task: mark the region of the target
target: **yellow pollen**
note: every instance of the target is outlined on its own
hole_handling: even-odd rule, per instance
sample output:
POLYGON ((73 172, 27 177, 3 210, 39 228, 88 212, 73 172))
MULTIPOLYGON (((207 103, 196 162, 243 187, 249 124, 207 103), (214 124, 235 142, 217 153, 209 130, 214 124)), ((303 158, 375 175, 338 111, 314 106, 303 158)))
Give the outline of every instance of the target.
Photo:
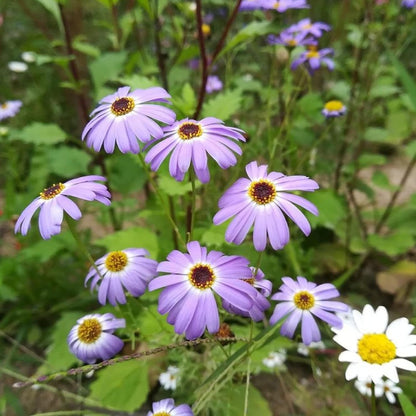
POLYGON ((212 268, 208 265, 200 263, 196 263, 191 269, 188 274, 188 278, 190 282, 195 288, 203 290, 208 289, 212 287, 215 281, 216 277, 212 268))
POLYGON ((307 310, 311 309, 314 305, 315 303, 315 299, 313 295, 310 292, 306 291, 299 291, 294 295, 293 300, 295 305, 298 309, 307 310))
POLYGON ((1 103, 1 108, 4 109, 5 109, 9 106, 8 105, 7 103, 3 103, 2 105, 1 103))
POLYGON ((254 278, 250 278, 248 279, 241 279, 243 280, 251 285, 254 285, 255 280, 254 278))
POLYGON ((153 414, 153 416, 170 416, 171 414, 164 411, 160 412, 158 412, 153 414))
POLYGON ((111 111, 114 115, 119 116, 125 115, 131 112, 135 107, 135 103, 133 98, 129 97, 124 97, 114 101, 111 106, 111 111))
POLYGON ((40 193, 40 197, 44 200, 48 200, 52 199, 58 195, 63 191, 65 187, 62 183, 57 183, 59 184, 54 184, 48 188, 46 188, 41 192, 40 193))
POLYGON ((105 261, 105 265, 108 270, 112 272, 118 272, 123 270, 126 266, 128 262, 128 258, 125 252, 121 251, 113 251, 108 254, 105 261))
POLYGON ((371 364, 381 364, 389 362, 395 358, 396 354, 396 347, 394 343, 388 339, 385 334, 365 334, 358 342, 358 353, 363 360, 371 364))
POLYGON ((178 132, 179 137, 183 140, 189 140, 195 137, 200 137, 202 134, 202 129, 200 125, 192 122, 183 122, 179 127, 177 132, 178 132))
POLYGON ((319 58, 319 52, 317 51, 311 51, 307 52, 306 56, 308 57, 306 58, 319 58))
POLYGON ((290 39, 287 43, 288 46, 295 46, 299 43, 294 39, 290 39))
POLYGON ((85 319, 79 326, 78 329, 78 339, 82 342, 88 344, 94 343, 100 338, 102 331, 102 326, 99 321, 95 318, 85 319))
POLYGON ((273 4, 273 8, 278 9, 278 8, 280 4, 280 2, 276 2, 273 4))
POLYGON ((326 103, 324 107, 327 111, 341 111, 344 107, 343 103, 341 101, 335 100, 331 100, 326 103))
POLYGON ((202 31, 204 35, 205 36, 209 36, 211 33, 211 29, 209 25, 204 23, 202 25, 202 31))
POLYGON ((272 182, 266 179, 260 179, 251 183, 248 190, 248 194, 251 199, 256 203, 260 205, 265 205, 271 203, 275 198, 277 194, 276 188, 272 182))

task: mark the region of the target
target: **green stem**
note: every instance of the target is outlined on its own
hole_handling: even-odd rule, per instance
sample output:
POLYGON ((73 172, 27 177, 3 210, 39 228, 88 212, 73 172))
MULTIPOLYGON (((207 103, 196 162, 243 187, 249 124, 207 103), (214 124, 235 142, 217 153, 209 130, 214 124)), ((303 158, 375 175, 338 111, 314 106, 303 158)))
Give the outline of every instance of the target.
MULTIPOLYGON (((247 416, 248 406, 248 400, 250 383, 251 365, 251 357, 250 352, 251 354, 250 347, 247 351, 247 364, 246 383, 245 390, 244 407, 244 411, 243 416, 247 416)), ((253 334, 254 323, 251 319, 249 338, 249 346, 252 342, 253 334)))
POLYGON ((195 191, 195 175, 192 169, 190 169, 189 172, 189 178, 191 185, 190 202, 190 206, 188 210, 187 229, 187 242, 192 241, 192 237, 195 219, 196 194, 195 191))
POLYGON ((375 385, 373 381, 371 383, 371 416, 376 416, 376 402, 375 389, 375 385))
POLYGON ((260 251, 258 256, 254 272, 253 277, 255 277, 256 276, 258 271, 260 267, 262 256, 264 252, 265 251, 260 251))
POLYGON ((298 261, 296 254, 296 252, 293 246, 292 242, 289 241, 287 245, 286 244, 287 252, 286 250, 287 256, 297 276, 301 276, 301 268, 298 261))

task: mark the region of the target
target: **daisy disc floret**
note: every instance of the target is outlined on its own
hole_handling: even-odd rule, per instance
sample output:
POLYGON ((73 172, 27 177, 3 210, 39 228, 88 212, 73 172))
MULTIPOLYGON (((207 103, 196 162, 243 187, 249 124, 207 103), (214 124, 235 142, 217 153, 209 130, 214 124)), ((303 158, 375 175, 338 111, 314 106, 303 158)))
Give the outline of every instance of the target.
POLYGON ((95 263, 96 267, 91 267, 85 279, 85 285, 90 284, 92 290, 97 287, 98 289, 98 300, 103 305, 108 302, 114 306, 118 304, 126 304, 126 298, 123 287, 134 297, 141 296, 145 291, 148 283, 156 274, 157 262, 147 257, 149 254, 147 250, 140 248, 129 248, 123 250, 113 251, 98 259, 95 263))
POLYGON ((156 121, 171 125, 176 119, 175 113, 170 109, 159 104, 169 103, 170 95, 162 87, 153 87, 146 89, 137 89, 130 92, 130 87, 125 86, 118 89, 116 93, 107 96, 102 99, 99 106, 91 113, 92 118, 83 130, 82 140, 86 140, 87 146, 99 151, 103 146, 106 153, 113 153, 116 145, 122 153, 139 153, 140 149, 139 142, 146 143, 153 138, 159 139, 163 134, 163 130, 156 121))
POLYGON ((22 105, 22 102, 18 100, 10 100, 0 104, 0 120, 1 120, 13 117, 19 112, 22 105))
POLYGON ((80 360, 89 364, 95 363, 98 360, 106 360, 111 358, 115 355, 122 349, 124 344, 122 340, 113 334, 116 329, 125 327, 125 319, 118 319, 110 312, 105 314, 89 314, 77 320, 77 324, 71 330, 68 336, 67 340, 70 351, 73 354, 80 360))
POLYGON ((192 241, 187 244, 188 253, 184 253, 174 250, 168 255, 167 260, 160 263, 157 268, 158 272, 169 273, 152 280, 149 284, 149 291, 164 288, 159 297, 158 310, 161 314, 168 313, 167 321, 174 326, 175 332, 179 334, 185 333, 186 338, 193 339, 200 337, 206 329, 211 333, 217 333, 220 325, 218 309, 214 293, 215 293, 235 307, 244 311, 249 311, 257 294, 256 290, 248 283, 241 279, 252 277, 252 273, 248 265, 248 260, 239 256, 227 256, 220 252, 214 250, 209 252, 196 241, 192 241))
POLYGON ((324 31, 328 31, 332 28, 328 24, 321 22, 311 22, 311 18, 306 18, 301 20, 295 24, 290 26, 287 30, 290 33, 301 33, 304 35, 311 35, 316 38, 320 38, 323 34, 324 31))
POLYGON ((158 402, 154 402, 152 405, 152 411, 149 411, 146 416, 195 416, 188 404, 182 404, 176 407, 173 399, 169 398, 170 399, 164 399, 158 402))
POLYGON ((208 117, 201 120, 184 119, 175 123, 171 126, 164 128, 164 135, 163 139, 151 148, 146 156, 145 161, 150 164, 153 171, 157 170, 165 159, 171 153, 169 164, 169 171, 172 177, 179 181, 182 181, 191 164, 199 180, 203 183, 207 183, 210 177, 207 154, 213 158, 222 169, 226 169, 236 164, 237 160, 235 154, 241 155, 242 151, 235 141, 245 141, 242 130, 232 127, 225 126, 221 120, 212 117, 208 117))
POLYGON ((93 175, 80 177, 66 182, 54 184, 40 192, 40 196, 30 203, 19 216, 14 229, 15 233, 21 232, 22 235, 26 235, 30 227, 31 220, 36 211, 40 208, 39 219, 39 230, 43 239, 48 239, 52 236, 60 233, 64 210, 73 220, 79 220, 82 214, 79 208, 69 197, 74 197, 85 200, 91 201, 95 200, 109 206, 111 196, 106 186, 95 181, 106 181, 105 177, 93 175))
POLYGON ((276 10, 278 12, 282 13, 290 9, 294 9, 309 8, 309 6, 306 1, 307 0, 263 0, 262 5, 264 9, 276 10))
POLYGON ((283 248, 289 241, 289 229, 284 214, 288 216, 301 230, 305 235, 309 235, 312 230, 306 216, 295 206, 298 205, 315 215, 319 215, 316 206, 304 198, 290 193, 292 191, 306 191, 311 192, 319 188, 318 184, 313 180, 305 176, 287 176, 278 172, 267 173, 267 165, 259 165, 254 161, 245 166, 248 178, 240 178, 228 189, 220 199, 218 204, 220 209, 213 219, 214 224, 218 225, 233 217, 226 231, 225 240, 239 245, 243 242, 251 227, 254 226, 253 237, 254 248, 258 251, 263 251, 266 247, 267 239, 269 239, 271 246, 276 250, 283 248))
POLYGON ((301 330, 302 340, 305 345, 309 345, 313 342, 317 342, 321 340, 321 334, 314 318, 314 316, 326 322, 332 326, 338 328, 342 327, 342 320, 332 312, 348 310, 348 306, 341 302, 328 300, 339 296, 339 292, 333 285, 328 283, 319 285, 308 281, 303 277, 298 276, 296 281, 289 277, 282 277, 283 284, 278 292, 271 297, 272 300, 282 301, 276 306, 269 323, 273 325, 283 318, 286 318, 280 330, 281 334, 292 339, 299 322, 301 322, 301 330))
POLYGON ((337 100, 331 100, 327 102, 326 102, 322 111, 322 114, 327 118, 338 117, 344 115, 346 112, 346 108, 344 104, 341 101, 337 100))
POLYGON ((335 65, 332 59, 327 57, 327 55, 333 55, 334 51, 330 48, 325 48, 320 50, 319 51, 315 45, 310 45, 307 51, 301 53, 299 57, 294 60, 291 65, 292 70, 296 69, 299 65, 303 64, 307 64, 307 68, 310 73, 313 74, 315 70, 319 69, 321 66, 325 65, 329 70, 333 70, 335 65))
POLYGON ((399 382, 397 368, 416 372, 416 365, 403 357, 416 357, 416 335, 411 334, 414 328, 407 318, 399 318, 388 324, 388 313, 385 307, 379 306, 375 311, 371 305, 365 305, 362 313, 356 310, 352 311, 354 321, 350 324, 345 324, 342 329, 333 329, 336 334, 333 340, 346 349, 339 356, 340 362, 349 362, 345 376, 348 381, 355 378, 359 380, 371 379, 375 383, 379 383, 383 376, 396 383, 399 382))

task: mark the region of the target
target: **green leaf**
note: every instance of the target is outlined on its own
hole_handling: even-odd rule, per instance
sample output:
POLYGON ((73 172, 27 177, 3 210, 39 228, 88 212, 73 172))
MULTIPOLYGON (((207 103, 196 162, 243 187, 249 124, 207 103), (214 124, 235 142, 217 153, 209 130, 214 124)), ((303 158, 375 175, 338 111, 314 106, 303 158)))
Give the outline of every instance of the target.
POLYGON ((148 371, 148 362, 136 360, 118 363, 97 372, 97 380, 91 384, 91 391, 90 398, 100 401, 104 405, 116 409, 131 412, 140 407, 145 401, 149 392, 148 371))
POLYGON ((78 39, 74 39, 72 43, 72 47, 76 50, 86 55, 91 56, 95 58, 99 57, 100 53, 100 49, 90 43, 84 42, 78 39))
POLYGON ((411 132, 411 121, 410 114, 405 111, 396 111, 388 115, 386 125, 388 133, 387 141, 392 144, 397 144, 401 143, 404 139, 408 138, 411 132))
POLYGON ((177 196, 186 194, 192 190, 192 186, 190 182, 179 182, 169 176, 161 175, 158 180, 158 184, 161 190, 165 193, 170 196, 177 196))
POLYGON ((63 26, 60 12, 58 2, 57 0, 37 0, 40 4, 52 14, 56 21, 58 25, 60 31, 63 31, 63 26))
POLYGON ((193 113, 196 107, 196 96, 194 91, 189 83, 186 83, 182 89, 182 97, 175 96, 177 97, 172 97, 172 103, 175 108, 173 109, 180 112, 185 117, 187 117, 193 113))
POLYGON ((232 91, 227 91, 219 94, 212 98, 204 105, 202 115, 203 113, 203 117, 215 117, 220 119, 225 120, 229 118, 239 110, 241 106, 241 90, 234 90, 232 91))
POLYGON ((225 244, 225 232, 229 224, 229 221, 225 222, 225 223, 218 225, 211 224, 208 228, 206 226, 200 240, 204 245, 210 246, 214 246, 218 247, 225 244))
POLYGON ((14 138, 22 141, 27 143, 51 145, 64 141, 66 137, 66 133, 56 124, 48 124, 35 122, 28 125, 21 130, 15 130, 14 138))
POLYGON ((105 247, 109 251, 122 250, 128 248, 144 248, 148 250, 152 258, 157 258, 158 250, 158 244, 156 235, 147 228, 137 227, 131 227, 131 228, 106 235, 105 237, 95 240, 94 244, 105 247))
POLYGON ((400 230, 385 236, 375 235, 370 235, 368 239, 370 246, 381 252, 393 257, 405 253, 414 246, 415 240, 411 232, 412 230, 407 231, 405 230, 400 230))
POLYGON ((402 393, 398 395, 399 402, 404 414, 404 416, 414 416, 416 413, 416 408, 412 403, 408 397, 403 393, 402 393))
POLYGON ((368 167, 369 166, 382 165, 386 163, 386 157, 382 155, 378 154, 363 154, 359 157, 358 162, 358 164, 360 168, 368 167))
POLYGON ((372 180, 372 182, 377 186, 383 189, 392 190, 398 189, 397 188, 397 186, 392 185, 390 182, 388 176, 383 172, 378 170, 373 173, 372 180))
POLYGON ((364 139, 368 141, 375 142, 385 142, 387 138, 388 134, 387 130, 383 128, 373 127, 369 127, 365 130, 364 135, 364 139))
POLYGON ((142 75, 136 74, 131 74, 133 75, 123 77, 118 79, 121 84, 125 85, 130 86, 132 90, 137 89, 144 89, 156 86, 160 85, 159 84, 156 78, 150 78, 142 75))
POLYGON ((87 168, 91 158, 86 152, 72 147, 63 146, 58 148, 51 148, 47 150, 45 154, 50 172, 52 172, 63 177, 72 177, 78 174, 85 174, 89 172, 87 168))
POLYGON ((91 63, 89 67, 94 85, 97 90, 101 88, 108 80, 116 79, 118 74, 122 71, 124 63, 127 57, 127 51, 120 51, 118 52, 112 52, 106 53, 102 55, 91 63))

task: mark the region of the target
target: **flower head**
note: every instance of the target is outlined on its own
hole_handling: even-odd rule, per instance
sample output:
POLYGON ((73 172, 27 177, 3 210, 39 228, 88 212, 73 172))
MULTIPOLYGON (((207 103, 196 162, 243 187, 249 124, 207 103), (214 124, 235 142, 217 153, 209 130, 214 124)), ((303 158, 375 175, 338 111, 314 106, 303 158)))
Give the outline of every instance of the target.
POLYGON ((284 283, 279 289, 280 291, 273 295, 270 299, 281 301, 276 307, 270 319, 270 324, 276 324, 281 318, 287 317, 281 328, 280 333, 285 336, 292 338, 299 323, 301 320, 301 332, 303 344, 307 345, 321 340, 321 335, 318 327, 314 319, 315 316, 335 327, 342 327, 342 320, 331 312, 348 310, 348 306, 341 302, 327 300, 339 296, 339 292, 333 285, 328 283, 319 285, 308 281, 303 277, 298 276, 296 281, 289 277, 282 277, 284 283))
POLYGON ((195 416, 188 404, 182 404, 175 407, 174 399, 168 398, 170 399, 164 399, 158 402, 154 402, 152 405, 152 411, 149 411, 146 416, 195 416))
POLYGON ((107 313, 102 315, 98 314, 93 314, 87 315, 77 320, 77 324, 71 330, 68 336, 67 340, 70 352, 82 361, 90 364, 95 363, 98 359, 105 360, 110 359, 122 349, 124 344, 122 340, 113 334, 116 329, 125 327, 125 319, 117 319, 112 313, 107 313))
POLYGON ((20 111, 20 107, 22 106, 22 102, 18 100, 12 100, 10 101, 5 101, 4 103, 0 104, 0 120, 13 117, 20 111))
POLYGON ((310 18, 306 18, 301 20, 295 24, 290 26, 287 30, 287 32, 292 33, 297 33, 305 35, 311 35, 316 38, 320 38, 326 30, 327 32, 332 28, 328 24, 321 22, 316 22, 312 23, 310 18))
MULTIPOLYGON (((385 380, 381 380, 374 384, 374 391, 375 397, 382 397, 384 394, 389 402, 389 403, 394 404, 396 401, 395 394, 401 394, 402 390, 397 384, 388 379, 385 380)), ((354 383, 354 385, 361 394, 366 396, 371 397, 372 393, 371 387, 372 387, 372 379, 362 380, 357 379, 354 383)))
POLYGON ((28 70, 28 66, 25 62, 15 61, 10 61, 8 64, 8 68, 13 72, 20 73, 24 72, 28 70))
POLYGON ((207 93, 211 93, 216 91, 220 91, 223 87, 223 84, 219 77, 215 75, 210 75, 212 76, 208 76, 206 86, 206 91, 207 93))
POLYGON ((26 235, 30 227, 30 222, 35 212, 40 208, 39 221, 39 230, 43 239, 48 239, 52 236, 60 233, 64 210, 73 220, 79 220, 82 214, 79 208, 72 200, 68 198, 69 196, 91 201, 95 200, 109 206, 111 196, 105 185, 95 182, 98 181, 106 181, 105 177, 93 175, 89 175, 70 180, 64 183, 58 183, 44 189, 37 198, 26 207, 17 220, 14 230, 16 234, 20 231, 22 235, 26 235))
POLYGON ((294 9, 309 8, 309 6, 306 1, 307 0, 263 0, 262 5, 263 9, 268 9, 275 10, 281 13, 282 13, 290 9, 294 9))
POLYGON ((305 356, 309 356, 310 354, 310 350, 323 350, 326 348, 325 344, 321 341, 317 341, 319 342, 311 342, 308 346, 303 343, 298 343, 297 350, 297 352, 301 355, 305 356))
POLYGON ((149 290, 152 291, 160 288, 164 288, 159 297, 158 311, 162 314, 168 313, 167 321, 174 326, 176 333, 180 334, 185 333, 186 338, 193 339, 201 337, 206 327, 211 334, 219 331, 219 315, 214 293, 218 294, 222 299, 228 301, 231 305, 244 311, 249 311, 258 293, 253 287, 242 279, 252 278, 252 273, 248 265, 248 260, 239 256, 226 256, 222 253, 217 251, 209 252, 196 241, 192 241, 187 244, 188 253, 184 253, 174 250, 168 255, 167 260, 160 263, 157 270, 168 274, 153 279, 149 284, 149 290))
POLYGON ((283 349, 278 350, 280 351, 270 352, 268 356, 263 359, 262 362, 266 367, 271 368, 283 368, 287 357, 287 351, 283 349))
POLYGON ((307 51, 301 53, 299 57, 292 62, 291 67, 292 70, 296 69, 300 65, 306 63, 308 64, 307 68, 311 74, 316 70, 320 68, 324 63, 330 71, 334 69, 334 63, 332 59, 325 57, 328 55, 332 55, 334 50, 330 48, 326 48, 319 50, 313 45, 309 46, 307 51))
POLYGON ((168 389, 174 390, 176 389, 178 378, 179 368, 174 366, 168 366, 168 368, 166 372, 161 373, 159 377, 159 381, 161 385, 165 390, 170 390, 168 389))
POLYGON ((264 7, 265 0, 242 0, 242 1, 239 8, 240 11, 246 11, 259 10, 264 8, 263 5, 264 7))
POLYGON ((155 87, 144 89, 137 89, 129 93, 130 87, 120 87, 117 92, 107 96, 102 99, 99 106, 90 114, 94 116, 85 127, 82 134, 82 140, 86 140, 87 146, 99 151, 103 145, 106 153, 113 153, 116 145, 122 153, 130 152, 137 153, 141 150, 138 141, 144 143, 148 142, 153 138, 159 139, 163 134, 163 130, 155 120, 168 124, 172 124, 177 117, 173 111, 158 103, 169 103, 170 96, 163 88, 155 87))
POLYGON ((144 161, 151 164, 152 170, 157 170, 168 155, 172 152, 169 164, 169 172, 177 181, 182 181, 192 162, 196 175, 201 182, 205 183, 209 181, 210 177, 208 166, 207 153, 215 160, 222 169, 225 169, 236 164, 237 160, 233 152, 241 155, 242 152, 240 148, 233 140, 240 141, 245 141, 242 130, 232 127, 225 126, 221 120, 212 117, 208 117, 199 121, 188 119, 184 119, 175 123, 171 126, 163 128, 165 135, 163 139, 150 149, 144 161))
POLYGON ((23 60, 24 61, 28 63, 32 63, 36 61, 37 55, 35 52, 31 51, 26 51, 22 53, 21 56, 23 60))
POLYGON ((103 306, 107 301, 114 306, 118 303, 121 304, 126 304, 126 297, 124 293, 123 286, 132 295, 136 297, 141 296, 145 291, 148 283, 156 274, 157 262, 144 256, 149 255, 148 250, 136 248, 130 248, 119 251, 113 251, 107 254, 96 261, 94 266, 90 268, 85 280, 85 286, 91 278, 91 291, 98 285, 98 300, 103 306))
POLYGON ((268 236, 271 246, 276 250, 283 248, 289 242, 289 228, 283 213, 295 222, 305 235, 309 235, 311 230, 310 224, 304 215, 295 205, 295 203, 313 214, 318 216, 318 209, 306 199, 288 192, 301 190, 311 192, 319 188, 318 184, 313 180, 305 176, 287 176, 278 172, 271 172, 267 175, 267 165, 259 165, 254 161, 245 166, 249 179, 243 178, 238 179, 224 194, 220 199, 218 204, 220 209, 213 219, 214 224, 218 225, 234 216, 226 231, 225 237, 226 241, 241 245, 253 224, 254 226, 253 240, 256 251, 264 251, 268 236))
POLYGON ((326 102, 322 111, 322 113, 326 118, 337 117, 341 116, 345 114, 347 109, 346 108, 344 104, 340 101, 336 100, 332 100, 327 102, 326 102))
POLYGON ((409 8, 413 8, 416 4, 416 0, 402 0, 401 5, 404 7, 409 8))
POLYGON ((352 324, 346 324, 340 329, 333 329, 336 334, 333 339, 345 349, 339 356, 340 361, 350 363, 347 368, 345 378, 349 380, 356 378, 363 380, 369 379, 378 384, 384 375, 395 383, 399 383, 397 368, 405 369, 411 371, 416 371, 416 365, 410 361, 402 358, 416 356, 416 335, 411 334, 415 326, 410 324, 407 318, 400 318, 395 320, 388 325, 388 313, 385 307, 379 306, 375 311, 371 305, 365 305, 362 313, 356 310, 352 312, 354 320, 352 324))
POLYGON ((307 33, 300 32, 298 33, 290 32, 287 30, 281 32, 278 36, 270 35, 269 34, 268 41, 271 44, 279 44, 284 45, 290 47, 295 47, 303 45, 315 45, 318 43, 312 38, 307 36, 307 33))

